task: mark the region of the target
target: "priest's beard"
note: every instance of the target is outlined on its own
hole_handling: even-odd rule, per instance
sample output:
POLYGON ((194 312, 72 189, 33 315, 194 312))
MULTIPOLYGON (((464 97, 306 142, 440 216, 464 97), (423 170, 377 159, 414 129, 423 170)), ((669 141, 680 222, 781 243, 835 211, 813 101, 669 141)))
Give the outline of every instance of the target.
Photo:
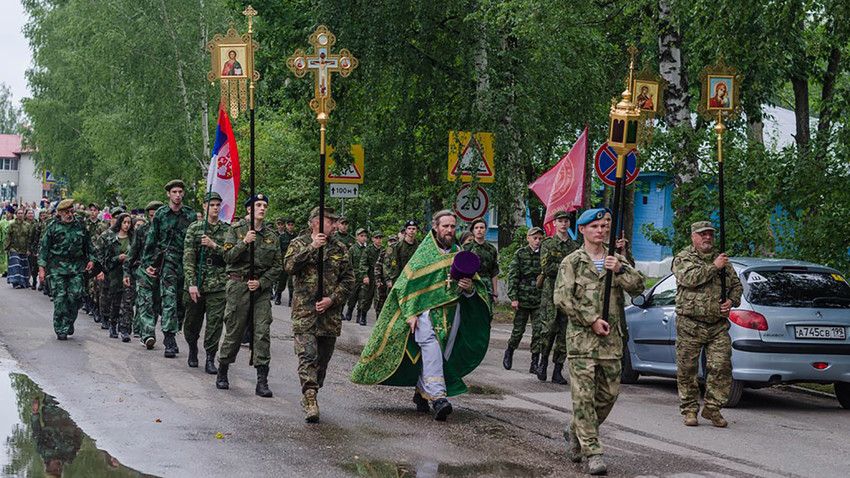
POLYGON ((451 249, 454 243, 454 236, 450 235, 442 237, 434 230, 434 236, 438 246, 443 250, 447 250, 451 249))

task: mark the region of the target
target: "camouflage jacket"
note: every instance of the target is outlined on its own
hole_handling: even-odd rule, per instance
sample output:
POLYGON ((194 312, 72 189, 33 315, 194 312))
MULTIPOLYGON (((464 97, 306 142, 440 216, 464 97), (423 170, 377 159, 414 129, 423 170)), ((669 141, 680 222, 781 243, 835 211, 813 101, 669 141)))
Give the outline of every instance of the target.
MULTIPOLYGON (((719 270, 714 266, 713 261, 719 254, 716 250, 706 254, 698 252, 693 246, 689 246, 675 256, 672 265, 672 271, 676 278, 677 283, 676 304, 676 315, 681 316, 686 316, 698 321, 710 323, 715 323, 728 318, 720 312, 721 284, 719 270)), ((739 307, 743 288, 741 283, 731 264, 727 264, 724 270, 726 276, 727 298, 731 299, 733 307, 739 307)))
POLYGON ((383 247, 377 247, 370 243, 367 244, 359 262, 356 274, 361 283, 364 277, 368 277, 370 280, 370 285, 374 285, 375 281, 375 268, 379 255, 383 252, 383 247))
POLYGON ((40 241, 46 227, 47 220, 43 221, 36 221, 32 223, 33 231, 31 237, 29 248, 30 253, 36 255, 38 254, 40 247, 40 241))
MULTIPOLYGON (((254 276, 260 281, 260 291, 267 291, 278 279, 283 267, 283 262, 277 235, 268 224, 264 224, 260 230, 256 230, 256 237, 254 249, 254 276)), ((242 281, 249 280, 250 264, 250 251, 249 245, 244 243, 243 239, 249 230, 250 219, 245 218, 235 223, 227 230, 223 246, 223 255, 228 276, 242 276, 242 281)))
POLYGON ((285 230, 281 233, 279 233, 280 248, 282 256, 285 256, 287 250, 292 240, 299 236, 294 232, 290 233, 285 230))
MULTIPOLYGON (((346 249, 349 249, 355 244, 356 240, 351 234, 347 233, 340 233, 338 231, 334 233, 333 238, 345 245, 346 249)), ((308 233, 309 235, 309 230, 308 233)))
POLYGON ((622 304, 624 300, 624 292, 636 296, 644 291, 645 281, 644 275, 629 264, 624 256, 614 254, 622 265, 622 270, 613 276, 608 316, 609 336, 596 335, 591 328, 592 323, 602 317, 603 300, 607 270, 598 271, 586 250, 580 248, 569 255, 561 262, 555 282, 554 303, 568 318, 566 337, 569 358, 621 359, 623 352, 623 338, 626 328, 622 304))
POLYGON ((206 221, 197 221, 188 227, 184 240, 183 266, 184 274, 184 289, 188 290, 189 286, 198 286, 201 293, 219 292, 225 290, 227 280, 226 265, 223 258, 223 247, 229 225, 222 222, 211 224, 206 221), (217 245, 215 249, 200 245, 204 233, 217 245), (199 272, 201 276, 201 281, 199 286, 198 279, 199 272), (206 232, 203 231, 206 223, 206 232))
POLYGON ((577 249, 578 245, 569 237, 565 240, 561 240, 556 234, 543 240, 541 244, 541 268, 545 278, 553 283, 557 275, 559 267, 564 258, 565 258, 577 249))
POLYGON ((93 243, 83 223, 76 218, 67 224, 58 219, 50 222, 42 239, 38 260, 39 266, 49 268, 52 274, 67 275, 83 274, 87 262, 96 262, 93 243))
POLYGON ((389 262, 385 266, 385 272, 388 281, 395 282, 420 244, 420 240, 414 240, 414 244, 409 244, 404 240, 400 240, 393 246, 388 253, 389 262))
POLYGON ((292 275, 294 288, 291 317, 293 333, 306 333, 321 336, 339 336, 341 332, 341 310, 354 289, 354 272, 349 260, 348 251, 344 244, 331 237, 324 248, 323 275, 323 288, 324 296, 332 298, 332 307, 319 316, 315 309, 316 297, 318 286, 318 250, 312 247, 312 235, 306 234, 298 237, 292 241, 286 255, 285 262, 286 272, 292 275))
POLYGON ((30 249, 30 245, 33 234, 33 226, 29 222, 16 220, 8 226, 6 234, 4 249, 8 251, 21 254, 26 254, 30 249))
POLYGON ((125 278, 133 278, 135 272, 138 268, 142 250, 144 246, 149 227, 149 223, 145 223, 134 230, 133 238, 130 244, 130 247, 127 254, 127 258, 122 265, 123 273, 125 278))
POLYGON ((355 244, 349 247, 349 262, 355 275, 355 284, 360 284, 365 276, 366 276, 365 271, 362 271, 360 266, 363 255, 365 255, 368 245, 361 246, 356 241, 355 244))
POLYGON ((132 235, 128 237, 128 245, 126 251, 122 246, 121 242, 117 234, 108 228, 98 239, 97 252, 98 260, 102 267, 109 290, 123 290, 123 263, 120 259, 120 254, 127 254, 133 239, 132 235))
POLYGON ((385 284, 388 279, 387 270, 387 265, 393 244, 389 244, 380 251, 374 267, 373 276, 378 283, 385 284))
MULTIPOLYGON (((500 272, 498 261, 498 253, 495 246, 485 241, 483 244, 479 244, 474 239, 462 247, 464 250, 473 252, 478 256, 481 262, 481 266, 478 272, 479 276, 484 279, 489 279, 498 276, 500 272)), ((492 286, 492 281, 484 280, 485 284, 490 283, 488 288, 492 286)))
POLYGON ((109 226, 108 222, 95 219, 93 222, 87 215, 83 219, 86 229, 91 237, 94 244, 100 236, 109 226))
POLYGON ((160 257, 165 261, 177 267, 178 272, 182 270, 184 239, 188 226, 197 219, 195 212, 187 206, 182 206, 180 210, 174 212, 167 203, 156 211, 151 221, 141 255, 140 266, 143 268, 160 266, 160 257))
POLYGON ((527 308, 536 308, 540 306, 541 295, 541 291, 537 286, 537 277, 541 274, 540 259, 540 251, 534 251, 527 245, 518 249, 510 265, 508 277, 508 295, 511 301, 518 301, 520 307, 527 308))

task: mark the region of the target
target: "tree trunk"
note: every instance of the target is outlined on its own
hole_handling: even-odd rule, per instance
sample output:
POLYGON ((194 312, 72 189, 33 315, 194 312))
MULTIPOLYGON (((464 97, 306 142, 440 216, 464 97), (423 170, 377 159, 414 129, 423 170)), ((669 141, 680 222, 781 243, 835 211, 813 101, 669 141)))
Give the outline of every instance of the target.
POLYGON ((833 120, 834 120, 835 110, 833 103, 837 79, 841 61, 841 51, 837 46, 832 46, 829 53, 826 71, 823 80, 821 99, 821 107, 818 120, 817 131, 817 151, 815 167, 820 168, 827 153, 829 146, 833 120))
MULTIPOLYGON (((209 110, 206 95, 201 94, 201 121, 203 148, 204 155, 203 157, 204 161, 211 156, 210 146, 209 123, 209 110)), ((205 20, 205 7, 204 0, 200 0, 199 4, 200 8, 200 64, 203 64, 206 56, 206 52, 205 48, 207 43, 208 29, 205 20)))
POLYGON ((791 79, 795 102, 795 110, 796 132, 794 136, 800 158, 805 157, 809 150, 810 136, 810 128, 809 123, 810 119, 809 100, 809 92, 808 79, 802 75, 794 75, 791 79))
MULTIPOLYGON (((503 171, 523 171, 521 143, 521 133, 513 120, 516 110, 516 73, 518 65, 515 59, 509 59, 510 65, 506 74, 505 90, 508 99, 504 114, 500 121, 500 128, 507 139, 507 147, 503 154, 505 167, 503 171)), ((528 192, 526 184, 523 184, 524 175, 507 173, 503 177, 507 178, 507 187, 511 194, 511 202, 506 205, 505 214, 500 214, 499 221, 499 247, 510 245, 514 230, 525 225, 526 219, 525 215, 528 192)), ((511 51, 516 48, 516 39, 511 36, 502 36, 501 47, 505 56, 510 57, 511 51)))

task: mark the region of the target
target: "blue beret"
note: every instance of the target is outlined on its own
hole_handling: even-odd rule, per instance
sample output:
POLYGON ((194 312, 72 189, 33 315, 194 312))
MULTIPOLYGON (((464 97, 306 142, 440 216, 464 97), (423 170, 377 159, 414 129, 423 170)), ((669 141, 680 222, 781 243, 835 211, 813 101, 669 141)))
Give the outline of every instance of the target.
POLYGON ((608 209, 602 208, 594 208, 586 210, 582 213, 576 222, 577 226, 586 225, 597 220, 603 219, 608 209))
POLYGON ((264 202, 269 203, 269 199, 268 196, 261 194, 256 194, 245 202, 245 206, 246 208, 251 206, 255 201, 260 201, 264 202))
POLYGON ((411 226, 418 227, 418 222, 414 220, 410 219, 412 220, 409 220, 405 223, 404 228, 410 227, 411 226))

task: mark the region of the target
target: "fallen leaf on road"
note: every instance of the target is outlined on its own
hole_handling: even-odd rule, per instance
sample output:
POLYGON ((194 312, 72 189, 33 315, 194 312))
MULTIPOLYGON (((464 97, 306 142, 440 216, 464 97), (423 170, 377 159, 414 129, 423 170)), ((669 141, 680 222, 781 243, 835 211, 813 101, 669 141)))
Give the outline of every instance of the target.
POLYGON ((121 402, 125 401, 124 400, 123 396, 122 398, 121 396, 118 401, 121 402))
POLYGON ((218 439, 222 439, 224 435, 220 432, 219 432, 214 436, 218 439))
POLYGON ((154 421, 157 423, 162 423, 162 420, 158 418, 154 421))

